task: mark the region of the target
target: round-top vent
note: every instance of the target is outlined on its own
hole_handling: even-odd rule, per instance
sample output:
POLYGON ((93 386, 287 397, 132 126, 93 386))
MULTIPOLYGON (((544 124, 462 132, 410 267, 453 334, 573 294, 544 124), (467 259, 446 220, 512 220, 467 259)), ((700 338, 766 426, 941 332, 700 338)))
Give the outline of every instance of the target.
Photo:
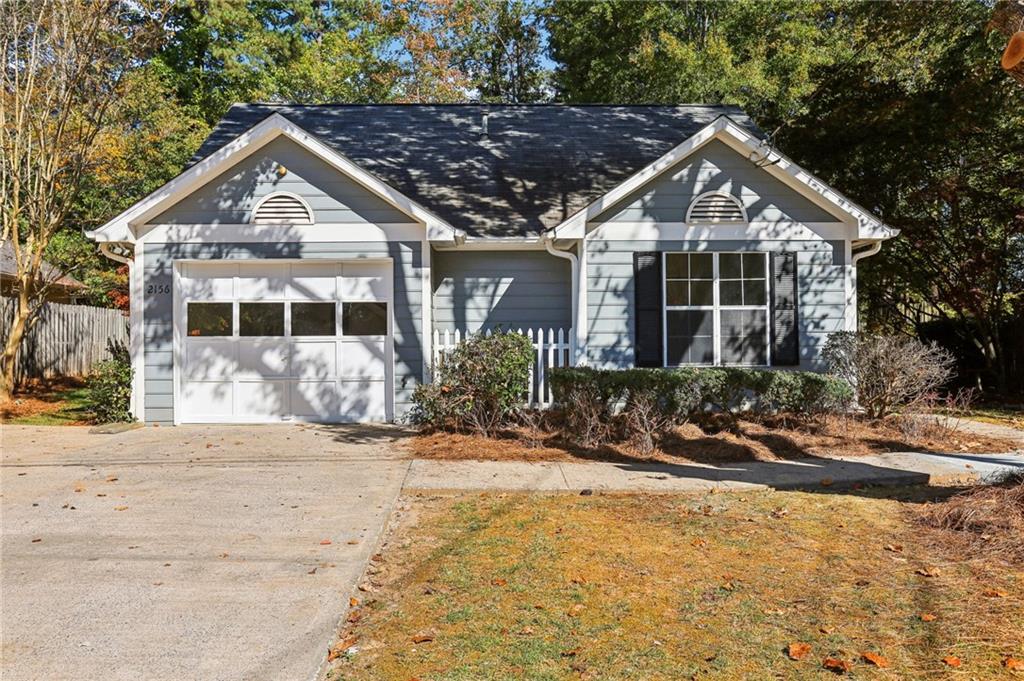
POLYGON ((687 213, 687 223, 743 223, 747 221, 743 207, 736 198, 728 194, 715 192, 701 195, 694 200, 687 213))
POLYGON ((251 222, 257 224, 313 224, 313 214, 307 203, 299 197, 288 193, 275 193, 266 197, 259 202, 253 212, 251 222))

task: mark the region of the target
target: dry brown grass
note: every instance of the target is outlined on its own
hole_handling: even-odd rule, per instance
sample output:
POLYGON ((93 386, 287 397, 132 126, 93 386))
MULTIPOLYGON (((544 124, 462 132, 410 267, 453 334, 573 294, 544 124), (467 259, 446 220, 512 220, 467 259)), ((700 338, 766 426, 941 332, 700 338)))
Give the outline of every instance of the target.
POLYGON ((1008 476, 999 484, 970 488, 941 503, 926 506, 919 515, 926 526, 943 530, 936 538, 944 543, 949 551, 977 559, 1003 561, 1024 566, 1024 474, 1018 473, 1008 476))
POLYGON ((859 419, 834 417, 806 421, 778 417, 733 421, 708 416, 701 424, 689 423, 676 428, 660 439, 654 452, 644 456, 624 440, 593 449, 581 448, 557 434, 557 423, 545 423, 546 431, 538 433, 536 428, 509 429, 496 438, 485 438, 466 434, 434 433, 413 438, 407 443, 411 453, 416 458, 458 460, 468 459, 485 460, 562 461, 585 459, 615 461, 645 461, 715 463, 753 460, 772 461, 825 456, 860 456, 896 451, 992 453, 1013 450, 1020 446, 1017 442, 948 428, 929 421, 922 421, 910 431, 893 420, 871 422, 859 419))
POLYGON ((1024 654, 1024 628, 1019 627, 1024 572, 999 565, 962 561, 937 549, 908 511, 934 490, 904 491, 904 497, 778 492, 681 496, 467 494, 455 496, 420 496, 405 501, 414 513, 399 525, 370 569, 373 592, 362 594, 341 635, 344 645, 330 672, 329 679, 463 680, 496 679, 715 679, 828 678, 821 665, 826 656, 849 662, 856 678, 1006 678, 1003 658, 1024 654), (789 659, 784 650, 795 641, 810 644, 810 653, 800 661, 789 659), (891 666, 883 670, 862 660, 862 652, 883 655, 891 666), (953 655, 963 660, 960 669, 949 668, 941 659, 953 655))

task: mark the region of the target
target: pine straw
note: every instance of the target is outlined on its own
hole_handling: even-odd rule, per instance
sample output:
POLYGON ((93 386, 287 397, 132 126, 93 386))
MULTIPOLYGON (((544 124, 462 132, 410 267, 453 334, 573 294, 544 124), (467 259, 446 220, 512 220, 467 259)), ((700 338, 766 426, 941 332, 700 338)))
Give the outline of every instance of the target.
POLYGON ((991 453, 1009 451, 1019 447, 1019 443, 923 422, 909 434, 892 420, 877 421, 840 417, 805 420, 788 417, 768 417, 757 420, 740 419, 735 422, 711 415, 699 423, 685 423, 659 439, 656 450, 649 455, 642 455, 621 438, 600 447, 584 448, 559 434, 557 414, 553 414, 539 429, 519 428, 509 429, 493 439, 467 434, 437 432, 421 435, 408 441, 410 452, 415 458, 449 460, 571 461, 583 459, 618 462, 653 461, 668 463, 720 463, 750 461, 780 461, 813 457, 860 456, 899 451, 991 453))
POLYGON ((968 489, 940 502, 926 506, 920 514, 920 520, 927 526, 944 532, 935 539, 940 543, 944 540, 958 549, 961 554, 981 559, 995 559, 1024 566, 1024 473, 1015 473, 1007 476, 1002 482, 988 486, 979 486, 968 489))

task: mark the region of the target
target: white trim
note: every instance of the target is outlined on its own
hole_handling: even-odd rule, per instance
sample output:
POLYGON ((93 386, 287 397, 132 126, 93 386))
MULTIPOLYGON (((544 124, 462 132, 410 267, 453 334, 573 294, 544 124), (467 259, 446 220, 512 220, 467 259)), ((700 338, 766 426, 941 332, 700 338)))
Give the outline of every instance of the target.
POLYGON ((421 205, 379 179, 278 113, 274 113, 185 171, 96 230, 86 232, 86 236, 98 241, 134 241, 136 229, 209 181, 280 136, 284 136, 301 146, 426 227, 428 240, 457 242, 464 238, 464 233, 421 205))
POLYGON ((545 249, 544 243, 545 239, 544 235, 539 236, 519 237, 468 238, 464 241, 456 244, 436 244, 437 250, 482 251, 508 251, 541 250, 545 249))
POLYGON ((734 223, 723 223, 692 225, 682 222, 629 221, 625 222, 597 222, 588 224, 588 238, 610 241, 662 240, 701 241, 741 240, 746 241, 816 241, 849 239, 849 227, 840 223, 802 223, 793 221, 779 222, 754 221, 746 224, 734 223))
POLYGON ((698 226, 713 227, 733 225, 748 225, 749 221, 746 209, 739 199, 731 194, 723 191, 714 190, 702 193, 693 199, 687 209, 685 219, 686 224, 690 226, 698 226), (741 220, 717 221, 694 221, 691 219, 692 213, 698 203, 704 199, 713 196, 725 198, 731 201, 739 210, 741 214, 741 220))
POLYGON ((421 334, 422 358, 422 382, 427 383, 431 381, 430 366, 430 358, 433 357, 432 350, 432 317, 433 295, 432 276, 431 272, 432 266, 431 243, 425 239, 421 243, 421 321, 423 330, 421 334))
POLYGON ((772 366, 771 347, 771 298, 769 253, 765 251, 663 251, 661 255, 662 315, 662 366, 674 368, 681 367, 721 366, 751 368, 768 368, 772 366), (765 364, 739 364, 735 363, 723 364, 721 356, 721 313, 723 309, 720 300, 720 256, 724 254, 748 255, 756 252, 764 258, 764 271, 765 301, 764 305, 731 305, 723 307, 727 311, 744 310, 765 311, 765 364), (688 363, 668 364, 667 317, 669 311, 690 311, 692 310, 712 310, 713 338, 713 363, 709 365, 688 363), (668 255, 712 255, 712 305, 669 305, 667 298, 667 259, 668 255))
MULTIPOLYGON (((569 250, 560 250, 555 247, 553 238, 545 238, 544 243, 545 249, 552 256, 569 261, 571 268, 570 283, 571 305, 571 317, 574 321, 578 335, 580 330, 579 319, 580 304, 579 300, 580 284, 580 264, 577 255, 569 250)), ((570 365, 574 366, 578 363, 574 352, 579 348, 578 343, 573 343, 569 360, 570 365)))
POLYGON ((281 224, 294 225, 311 225, 316 223, 315 214, 307 201, 302 197, 295 193, 281 190, 277 190, 268 194, 259 200, 253 208, 250 214, 250 224, 269 224, 267 223, 255 223, 256 216, 263 204, 273 198, 284 196, 295 200, 303 206, 308 216, 308 221, 288 221, 281 224))
POLYGON ((171 225, 166 224, 146 225, 140 229, 137 241, 164 243, 283 243, 364 242, 420 241, 424 239, 423 226, 415 223, 322 223, 310 225, 286 224, 282 225, 256 224, 193 224, 171 225))
POLYGON ((131 413, 140 422, 145 422, 145 379, 144 290, 145 264, 144 259, 144 244, 136 243, 134 249, 134 257, 129 266, 130 289, 129 294, 129 342, 130 356, 133 373, 131 405, 131 413))
POLYGON ((734 147, 739 146, 752 155, 763 156, 766 163, 764 169, 792 187, 800 187, 805 195, 819 205, 833 210, 837 208, 856 222, 858 238, 890 238, 897 235, 899 231, 885 225, 878 219, 778 152, 767 148, 761 141, 723 115, 666 153, 631 176, 611 190, 553 228, 556 238, 586 238, 586 226, 603 212, 686 158, 713 139, 721 139, 734 147))

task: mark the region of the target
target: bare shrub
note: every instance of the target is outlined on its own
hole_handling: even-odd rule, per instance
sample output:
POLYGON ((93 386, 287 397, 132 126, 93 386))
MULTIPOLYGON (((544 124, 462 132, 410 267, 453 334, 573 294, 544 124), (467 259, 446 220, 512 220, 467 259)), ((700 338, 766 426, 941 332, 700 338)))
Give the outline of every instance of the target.
POLYGON ((610 421, 606 402, 598 392, 583 385, 568 390, 563 399, 566 434, 570 434, 582 447, 589 448, 595 447, 607 442, 611 433, 610 421))
POLYGON ((518 417, 518 421, 522 428, 521 439, 528 448, 535 449, 543 447, 546 434, 545 426, 546 420, 545 412, 538 409, 533 409, 525 408, 520 410, 518 417))
POLYGON ((949 439, 959 432, 963 420, 969 413, 976 397, 976 391, 972 388, 962 388, 954 392, 941 395, 934 391, 926 393, 906 406, 899 415, 899 426, 905 437, 915 438, 928 436, 938 439, 949 439))
POLYGON ((990 485, 981 485, 971 488, 944 501, 929 505, 922 511, 921 520, 927 526, 956 533, 957 537, 976 558, 990 557, 1024 564, 1024 474, 1018 472, 1006 474, 1003 480, 990 485))
POLYGON ((839 332, 831 335, 824 348, 823 355, 833 373, 844 379, 854 386, 858 402, 869 418, 882 418, 936 390, 946 383, 952 375, 954 359, 950 353, 934 344, 926 344, 912 337, 851 332, 839 332))
POLYGON ((640 454, 649 455, 655 450, 655 438, 666 432, 673 424, 673 419, 671 413, 667 412, 662 403, 662 398, 652 390, 641 390, 631 394, 627 406, 623 413, 627 431, 630 441, 640 454))

